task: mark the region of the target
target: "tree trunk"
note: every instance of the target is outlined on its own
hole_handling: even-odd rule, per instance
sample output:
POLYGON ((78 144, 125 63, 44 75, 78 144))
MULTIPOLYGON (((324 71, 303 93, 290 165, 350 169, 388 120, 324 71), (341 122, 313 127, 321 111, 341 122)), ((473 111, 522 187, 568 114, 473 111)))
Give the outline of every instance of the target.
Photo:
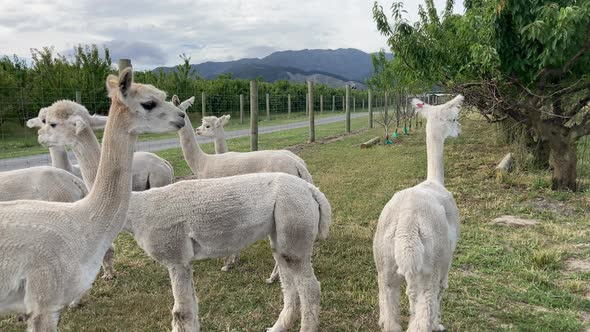
POLYGON ((551 150, 551 166, 553 167, 552 182, 552 190, 559 190, 568 189, 576 192, 576 186, 577 172, 576 168, 577 164, 577 144, 568 141, 567 138, 560 137, 560 139, 553 138, 550 144, 551 150))
POLYGON ((545 169, 549 168, 550 164, 550 153, 551 149, 547 140, 539 137, 535 140, 534 135, 533 137, 532 129, 528 128, 523 128, 524 132, 524 143, 527 151, 531 153, 533 157, 533 166, 538 169, 545 169))

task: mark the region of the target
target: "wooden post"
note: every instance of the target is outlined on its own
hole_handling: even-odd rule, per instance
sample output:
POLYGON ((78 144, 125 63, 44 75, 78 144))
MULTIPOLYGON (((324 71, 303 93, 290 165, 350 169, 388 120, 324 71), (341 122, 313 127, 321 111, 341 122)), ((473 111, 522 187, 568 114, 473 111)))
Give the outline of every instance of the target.
POLYGON ((346 111, 346 103, 345 96, 342 96, 342 111, 346 111))
POLYGON ((356 112, 356 100, 354 96, 353 97, 353 112, 356 112))
POLYGON ((373 128, 373 119, 372 100, 372 94, 371 89, 368 89, 368 103, 369 121, 369 128, 373 128))
POLYGON ((291 96, 292 95, 288 94, 288 115, 290 118, 291 110, 291 96))
POLYGON ((75 93, 75 97, 76 103, 80 104, 82 103, 81 98, 81 91, 76 91, 75 93))
POLYGON ((323 113, 323 95, 320 95, 320 113, 323 113))
POLYGON ((309 114, 309 93, 306 93, 305 108, 306 116, 310 115, 309 114))
POLYGON ((336 96, 333 95, 332 98, 332 112, 336 111, 335 110, 335 102, 336 96))
POLYGON ((362 102, 362 106, 361 110, 364 111, 365 107, 365 100, 363 97, 362 102))
POLYGON ((132 67, 131 60, 129 59, 119 59, 118 62, 118 68, 120 74, 125 68, 132 67))
POLYGON ((203 91, 201 96, 202 102, 201 100, 202 104, 202 115, 203 119, 205 117, 206 109, 206 95, 204 91, 203 91))
POLYGON ((258 151, 258 86, 257 81, 250 81, 250 110, 251 114, 250 119, 251 125, 250 123, 251 130, 250 141, 251 151, 258 151))
POLYGON ((309 103, 308 107, 309 111, 309 142, 311 143, 315 142, 315 124, 314 119, 313 86, 313 81, 309 81, 307 82, 308 90, 308 95, 309 103))
POLYGON ((239 98, 240 108, 240 124, 243 124, 244 106, 244 98, 243 94, 240 94, 239 98))
POLYGON ((350 133, 351 131, 350 118, 351 118, 350 113, 350 107, 349 103, 350 95, 350 85, 346 84, 346 89, 345 98, 346 96, 345 105, 346 118, 345 123, 346 129, 346 133, 350 133))
POLYGON ((269 121, 270 119, 270 100, 269 93, 266 93, 266 120, 269 121))

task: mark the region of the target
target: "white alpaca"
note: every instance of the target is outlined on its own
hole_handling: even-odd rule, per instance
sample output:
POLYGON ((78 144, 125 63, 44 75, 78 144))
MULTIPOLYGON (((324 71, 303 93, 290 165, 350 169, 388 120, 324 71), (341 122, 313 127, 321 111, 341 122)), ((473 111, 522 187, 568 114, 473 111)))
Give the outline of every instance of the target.
MULTIPOLYGON (((216 178, 244 174, 266 172, 281 172, 294 175, 310 183, 314 182, 303 160, 291 152, 286 150, 268 150, 248 152, 229 152, 221 154, 205 154, 198 144, 195 133, 192 129, 192 125, 186 116, 187 126, 178 132, 184 157, 192 172, 200 178, 216 178)), ((194 103, 194 96, 181 103, 176 95, 172 97, 172 102, 184 111, 194 103)), ((227 271, 231 265, 237 261, 238 253, 226 258, 222 270, 227 271)), ((266 280, 268 284, 276 281, 279 277, 278 264, 275 265, 270 277, 266 280)))
MULTIPOLYGON (((101 259, 125 223, 131 192, 131 168, 134 144, 138 134, 149 132, 167 132, 177 130, 184 125, 183 114, 171 104, 165 101, 165 93, 149 85, 132 84, 132 69, 126 69, 118 77, 111 75, 107 78, 107 89, 112 100, 109 119, 105 131, 102 157, 99 162, 97 180, 89 194, 83 199, 73 203, 64 203, 22 200, 0 203, 0 247, 2 251, 0 258, 0 314, 11 312, 27 313, 28 331, 56 331, 60 311, 64 306, 77 300, 90 288, 99 270, 101 259)), ((42 136, 44 130, 51 130, 51 126, 44 126, 40 131, 42 136)))
POLYGON ((408 331, 419 332, 443 331, 440 312, 443 293, 448 286, 448 275, 452 256, 459 238, 460 228, 458 210, 452 195, 444 186, 443 150, 444 140, 448 137, 456 137, 461 132, 457 117, 464 97, 460 95, 447 103, 437 106, 428 105, 416 99, 412 100, 418 114, 427 119, 426 134, 428 168, 427 180, 413 187, 397 192, 384 208, 379 218, 373 245, 374 258, 378 274, 380 318, 379 323, 383 330, 387 332, 401 331, 399 315, 399 304, 400 288, 403 278, 407 283, 407 293, 410 304, 410 320, 408 331))
MULTIPOLYGON (((135 152, 134 156, 132 170, 133 191, 140 191, 147 190, 153 187, 160 187, 172 183, 174 178, 172 166, 164 159, 150 152, 135 152)), ((63 147, 57 146, 51 146, 49 150, 52 161, 52 166, 63 169, 81 178, 82 174, 79 165, 71 165, 67 153, 63 147)), ((27 126, 31 128, 35 127, 40 128, 46 123, 45 114, 48 108, 42 108, 39 112, 38 116, 27 121, 27 126)), ((108 117, 94 114, 90 118, 91 130, 103 129, 108 117)), ((60 107, 60 104, 66 104, 72 101, 59 101, 54 103, 53 107, 60 107)), ((74 152, 77 156, 80 152, 74 149, 74 152)), ((82 105, 76 104, 81 107, 85 109, 82 105)), ((68 107, 67 105, 62 107, 68 107)))
POLYGON ((87 195, 88 191, 83 181, 75 176, 63 170, 48 166, 41 166, 3 172, 0 173, 0 201, 9 201, 26 199, 29 200, 38 200, 58 202, 74 202, 81 199, 87 195))
MULTIPOLYGON (((259 173, 215 179, 183 181, 165 187, 132 193, 125 229, 134 234, 137 243, 153 258, 168 268, 171 280, 175 302, 173 313, 173 331, 199 331, 197 303, 192 278, 191 260, 219 257, 240 250, 265 237, 270 236, 275 257, 281 266, 286 307, 272 331, 282 331, 290 326, 295 320, 300 299, 302 304, 302 331, 312 331, 316 330, 319 305, 319 286, 311 268, 311 255, 317 234, 323 239, 327 236, 331 215, 330 205, 323 194, 314 186, 294 176, 281 173, 259 173)), ((52 133, 39 140, 50 141, 56 144, 66 144, 76 138, 76 129, 66 125, 79 119, 86 122, 88 118, 76 105, 71 105, 71 109, 65 117, 49 108, 47 120, 57 125, 52 133)), ((82 155, 81 166, 84 173, 92 173, 88 168, 96 168, 95 164, 86 163, 90 158, 82 155)), ((81 149, 85 154, 92 153, 93 149, 81 149)))

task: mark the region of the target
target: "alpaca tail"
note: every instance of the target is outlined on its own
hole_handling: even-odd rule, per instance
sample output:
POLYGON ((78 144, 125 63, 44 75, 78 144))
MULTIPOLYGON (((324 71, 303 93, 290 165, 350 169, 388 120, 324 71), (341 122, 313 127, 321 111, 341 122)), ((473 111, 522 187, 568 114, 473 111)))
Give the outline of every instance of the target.
POLYGON ((397 228, 394 241, 394 255, 398 268, 398 273, 406 277, 420 273, 427 273, 431 270, 425 262, 425 258, 427 249, 424 242, 420 235, 419 226, 415 220, 409 219, 408 222, 399 223, 397 228))
POLYGON ((319 221, 319 231, 318 233, 321 240, 325 240, 327 238, 331 221, 331 206, 325 195, 316 187, 310 184, 309 187, 311 192, 319 207, 320 216, 319 221))
POLYGON ((313 184, 313 180, 311 175, 307 169, 304 163, 299 162, 295 162, 298 174, 299 177, 307 182, 311 184, 313 184))

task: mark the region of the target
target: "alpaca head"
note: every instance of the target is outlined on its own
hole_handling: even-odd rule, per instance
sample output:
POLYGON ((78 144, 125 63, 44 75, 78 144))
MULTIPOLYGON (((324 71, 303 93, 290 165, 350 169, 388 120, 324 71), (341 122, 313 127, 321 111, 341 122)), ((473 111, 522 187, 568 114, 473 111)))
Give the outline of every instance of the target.
POLYGON ((145 133, 158 133, 176 131, 184 126, 184 113, 179 111, 178 108, 171 103, 166 101, 166 93, 158 89, 151 85, 135 83, 133 81, 133 72, 131 68, 127 68, 121 72, 119 76, 109 75, 106 81, 107 89, 110 97, 115 101, 124 104, 127 109, 126 111, 129 122, 129 133, 135 135, 145 133))
POLYGON ((67 100, 62 100, 54 103, 50 106, 41 109, 37 118, 32 119, 27 122, 28 127, 39 127, 38 136, 38 142, 44 145, 52 147, 59 146, 72 146, 78 141, 77 138, 85 129, 95 130, 104 128, 107 120, 106 116, 95 115, 91 116, 83 105, 67 100))
POLYGON ((215 137, 221 134, 221 129, 222 131, 224 125, 227 124, 230 118, 230 115, 225 115, 219 118, 215 116, 207 116, 202 119, 202 125, 195 130, 198 135, 209 137, 215 137))
POLYGON ((457 137, 461 132, 461 127, 458 121, 458 117, 464 97, 461 94, 449 101, 440 105, 429 105, 420 100, 415 98, 411 101, 416 111, 416 113, 427 120, 427 131, 443 140, 448 137, 457 137))

